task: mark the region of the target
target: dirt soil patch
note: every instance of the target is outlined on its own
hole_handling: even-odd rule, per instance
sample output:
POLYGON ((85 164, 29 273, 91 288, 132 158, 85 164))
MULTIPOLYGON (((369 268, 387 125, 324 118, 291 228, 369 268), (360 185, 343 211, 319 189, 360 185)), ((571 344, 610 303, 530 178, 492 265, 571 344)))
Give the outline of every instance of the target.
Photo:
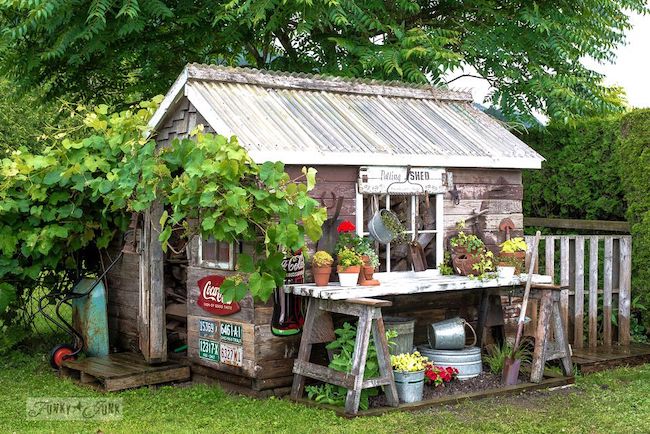
MULTIPOLYGON (((436 387, 431 386, 425 383, 423 396, 423 400, 427 400, 465 394, 503 387, 500 376, 485 371, 476 377, 462 381, 458 380, 453 380, 452 382, 436 387)), ((370 408, 384 407, 388 405, 385 394, 381 394, 370 398, 369 403, 370 408)), ((526 375, 520 373, 519 383, 527 381, 526 375)))

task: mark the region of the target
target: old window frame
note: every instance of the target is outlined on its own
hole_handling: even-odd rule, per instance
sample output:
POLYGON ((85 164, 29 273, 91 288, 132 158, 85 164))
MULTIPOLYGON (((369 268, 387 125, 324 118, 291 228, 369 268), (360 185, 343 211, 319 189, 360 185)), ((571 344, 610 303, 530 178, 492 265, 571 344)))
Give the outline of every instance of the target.
MULTIPOLYGON (((198 239, 197 260, 198 266, 202 267, 207 268, 230 271, 235 270, 235 247, 234 243, 228 243, 229 255, 228 261, 219 261, 217 262, 210 260, 203 259, 203 236, 199 234, 198 239)), ((216 241, 217 245, 220 243, 226 243, 224 242, 216 241)))
MULTIPOLYGON (((444 248, 443 244, 444 238, 444 193, 440 193, 431 193, 430 196, 435 196, 435 229, 422 230, 418 230, 419 233, 431 233, 435 235, 435 245, 436 263, 433 267, 421 273, 439 274, 439 265, 442 261, 444 257, 444 248)), ((362 194, 357 189, 356 193, 355 214, 355 219, 356 231, 359 236, 365 237, 370 235, 369 232, 363 230, 364 222, 364 196, 370 196, 370 194, 362 194)), ((411 198, 410 210, 411 228, 405 232, 411 234, 411 241, 415 238, 413 229, 415 225, 416 219, 415 205, 417 200, 417 194, 409 195, 411 198)), ((386 245, 386 258, 384 262, 386 266, 386 271, 377 274, 390 274, 409 273, 414 271, 391 271, 390 243, 386 245)), ((398 196, 403 197, 404 195, 394 195, 386 194, 384 205, 386 209, 390 209, 390 200, 391 196, 398 196)), ((380 202, 380 209, 382 205, 380 202)))

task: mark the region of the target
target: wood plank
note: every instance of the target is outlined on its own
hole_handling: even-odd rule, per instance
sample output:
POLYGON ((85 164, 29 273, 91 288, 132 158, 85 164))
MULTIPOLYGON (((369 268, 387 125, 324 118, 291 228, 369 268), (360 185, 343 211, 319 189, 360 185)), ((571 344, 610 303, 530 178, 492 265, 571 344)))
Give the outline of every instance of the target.
POLYGON ((354 350, 352 357, 352 365, 350 373, 353 379, 353 385, 347 392, 345 406, 346 413, 350 414, 354 414, 358 412, 361 393, 363 385, 366 361, 373 317, 374 309, 367 307, 365 312, 360 315, 357 327, 357 333, 354 350))
POLYGON ((598 257, 599 239, 595 236, 590 237, 589 258, 589 342, 589 347, 593 348, 597 346, 598 336, 597 337, 598 325, 598 268, 599 264, 598 257))
POLYGON ((372 328, 373 339, 375 343, 378 362, 379 366, 380 376, 388 381, 386 384, 385 392, 387 397, 388 404, 395 407, 399 405, 399 401, 398 397, 391 364, 385 327, 383 319, 381 317, 374 321, 372 328))
POLYGON ((612 341, 612 297, 613 275, 613 237, 607 235, 604 242, 604 255, 603 278, 603 344, 606 346, 610 346, 612 341))
POLYGON ((162 229, 160 225, 160 218, 163 212, 163 207, 161 203, 156 201, 152 206, 150 219, 151 229, 149 240, 150 279, 151 281, 150 289, 149 332, 149 342, 150 348, 147 361, 152 362, 162 362, 167 360, 167 340, 165 310, 164 273, 164 254, 161 243, 158 239, 162 229))
POLYGON ((455 205, 451 199, 444 201, 444 211, 445 215, 471 215, 474 210, 478 211, 486 208, 490 214, 499 214, 522 213, 522 202, 519 200, 510 200, 488 199, 490 200, 481 199, 461 200, 459 204, 455 205))
POLYGON ((352 375, 337 371, 327 367, 313 363, 300 360, 296 360, 293 369, 294 374, 307 377, 350 389, 353 388, 355 383, 352 375))
POLYGON ((575 290, 574 301, 574 329, 573 344, 575 348, 582 348, 584 340, 584 251, 585 241, 584 237, 577 237, 575 241, 575 281, 574 286, 575 290))
POLYGON ((186 381, 190 379, 190 368, 186 366, 178 366, 178 367, 162 371, 141 373, 130 377, 114 378, 109 378, 104 381, 104 386, 107 391, 114 391, 143 386, 178 381, 186 381))
POLYGON ((528 227, 542 227, 551 228, 572 229, 588 231, 621 232, 626 233, 630 232, 629 222, 621 221, 590 220, 572 219, 546 218, 536 217, 524 217, 524 225, 528 227))
POLYGON ((631 301, 631 237, 627 236, 620 239, 619 298, 618 315, 619 337, 618 339, 619 345, 629 345, 630 339, 630 323, 631 301))
MULTIPOLYGON (((463 184, 453 181, 459 193, 459 196, 461 203, 465 200, 510 200, 521 201, 523 198, 523 185, 499 185, 477 184, 463 184)), ((449 201, 451 203, 452 198, 450 193, 445 193, 444 198, 445 202, 449 201)))
POLYGON ((454 168, 448 170, 453 173, 454 184, 484 184, 507 185, 511 184, 518 185, 522 184, 522 170, 492 169, 455 168, 454 168))
POLYGON ((570 262, 569 241, 569 237, 562 236, 560 239, 560 285, 564 288, 561 293, 560 304, 560 309, 564 325, 565 335, 569 336, 568 330, 569 318, 569 301, 568 288, 570 284, 569 276, 570 274, 570 262))
POLYGON ((545 242, 545 274, 551 277, 554 282, 555 274, 555 243, 556 237, 551 236, 543 237, 542 238, 545 242))
POLYGON ((531 375, 531 382, 536 383, 542 381, 544 368, 546 359, 547 350, 546 343, 549 341, 553 301, 550 290, 543 290, 540 304, 538 322, 536 329, 534 351, 532 360, 531 375))

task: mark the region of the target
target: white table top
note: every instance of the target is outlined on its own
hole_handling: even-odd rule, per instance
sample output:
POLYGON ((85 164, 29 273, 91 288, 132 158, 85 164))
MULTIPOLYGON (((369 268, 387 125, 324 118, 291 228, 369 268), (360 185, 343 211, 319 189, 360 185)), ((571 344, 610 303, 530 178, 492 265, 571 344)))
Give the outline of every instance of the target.
MULTIPOLYGON (((410 272, 412 273, 395 273, 375 274, 375 278, 382 284, 378 286, 366 286, 342 287, 337 283, 327 286, 318 287, 313 284, 297 284, 285 285, 285 292, 303 296, 323 299, 340 300, 355 298, 367 298, 387 296, 452 291, 525 285, 527 278, 526 273, 509 279, 492 279, 483 281, 462 276, 444 276, 410 272)), ((532 284, 551 284, 553 279, 549 276, 534 274, 532 280, 532 284)))

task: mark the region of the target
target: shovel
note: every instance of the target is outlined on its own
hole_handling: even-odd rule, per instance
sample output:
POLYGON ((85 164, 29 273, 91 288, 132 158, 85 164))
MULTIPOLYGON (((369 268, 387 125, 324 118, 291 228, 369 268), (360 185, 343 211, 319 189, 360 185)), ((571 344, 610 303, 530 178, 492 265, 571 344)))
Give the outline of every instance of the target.
POLYGON ((535 238, 529 266, 528 274, 518 322, 517 332, 511 355, 504 360, 504 367, 502 375, 502 382, 506 385, 516 385, 518 380, 520 366, 522 361, 514 357, 520 346, 524 328, 526 311, 529 298, 532 281, 532 277, 537 259, 537 255, 539 242, 541 236, 541 232, 537 231, 535 238))
POLYGON ((343 201, 343 196, 338 197, 332 192, 332 198, 335 202, 335 210, 333 216, 325 220, 322 226, 322 237, 317 243, 317 250, 333 251, 338 239, 338 235, 337 228, 341 221, 339 217, 343 201))

